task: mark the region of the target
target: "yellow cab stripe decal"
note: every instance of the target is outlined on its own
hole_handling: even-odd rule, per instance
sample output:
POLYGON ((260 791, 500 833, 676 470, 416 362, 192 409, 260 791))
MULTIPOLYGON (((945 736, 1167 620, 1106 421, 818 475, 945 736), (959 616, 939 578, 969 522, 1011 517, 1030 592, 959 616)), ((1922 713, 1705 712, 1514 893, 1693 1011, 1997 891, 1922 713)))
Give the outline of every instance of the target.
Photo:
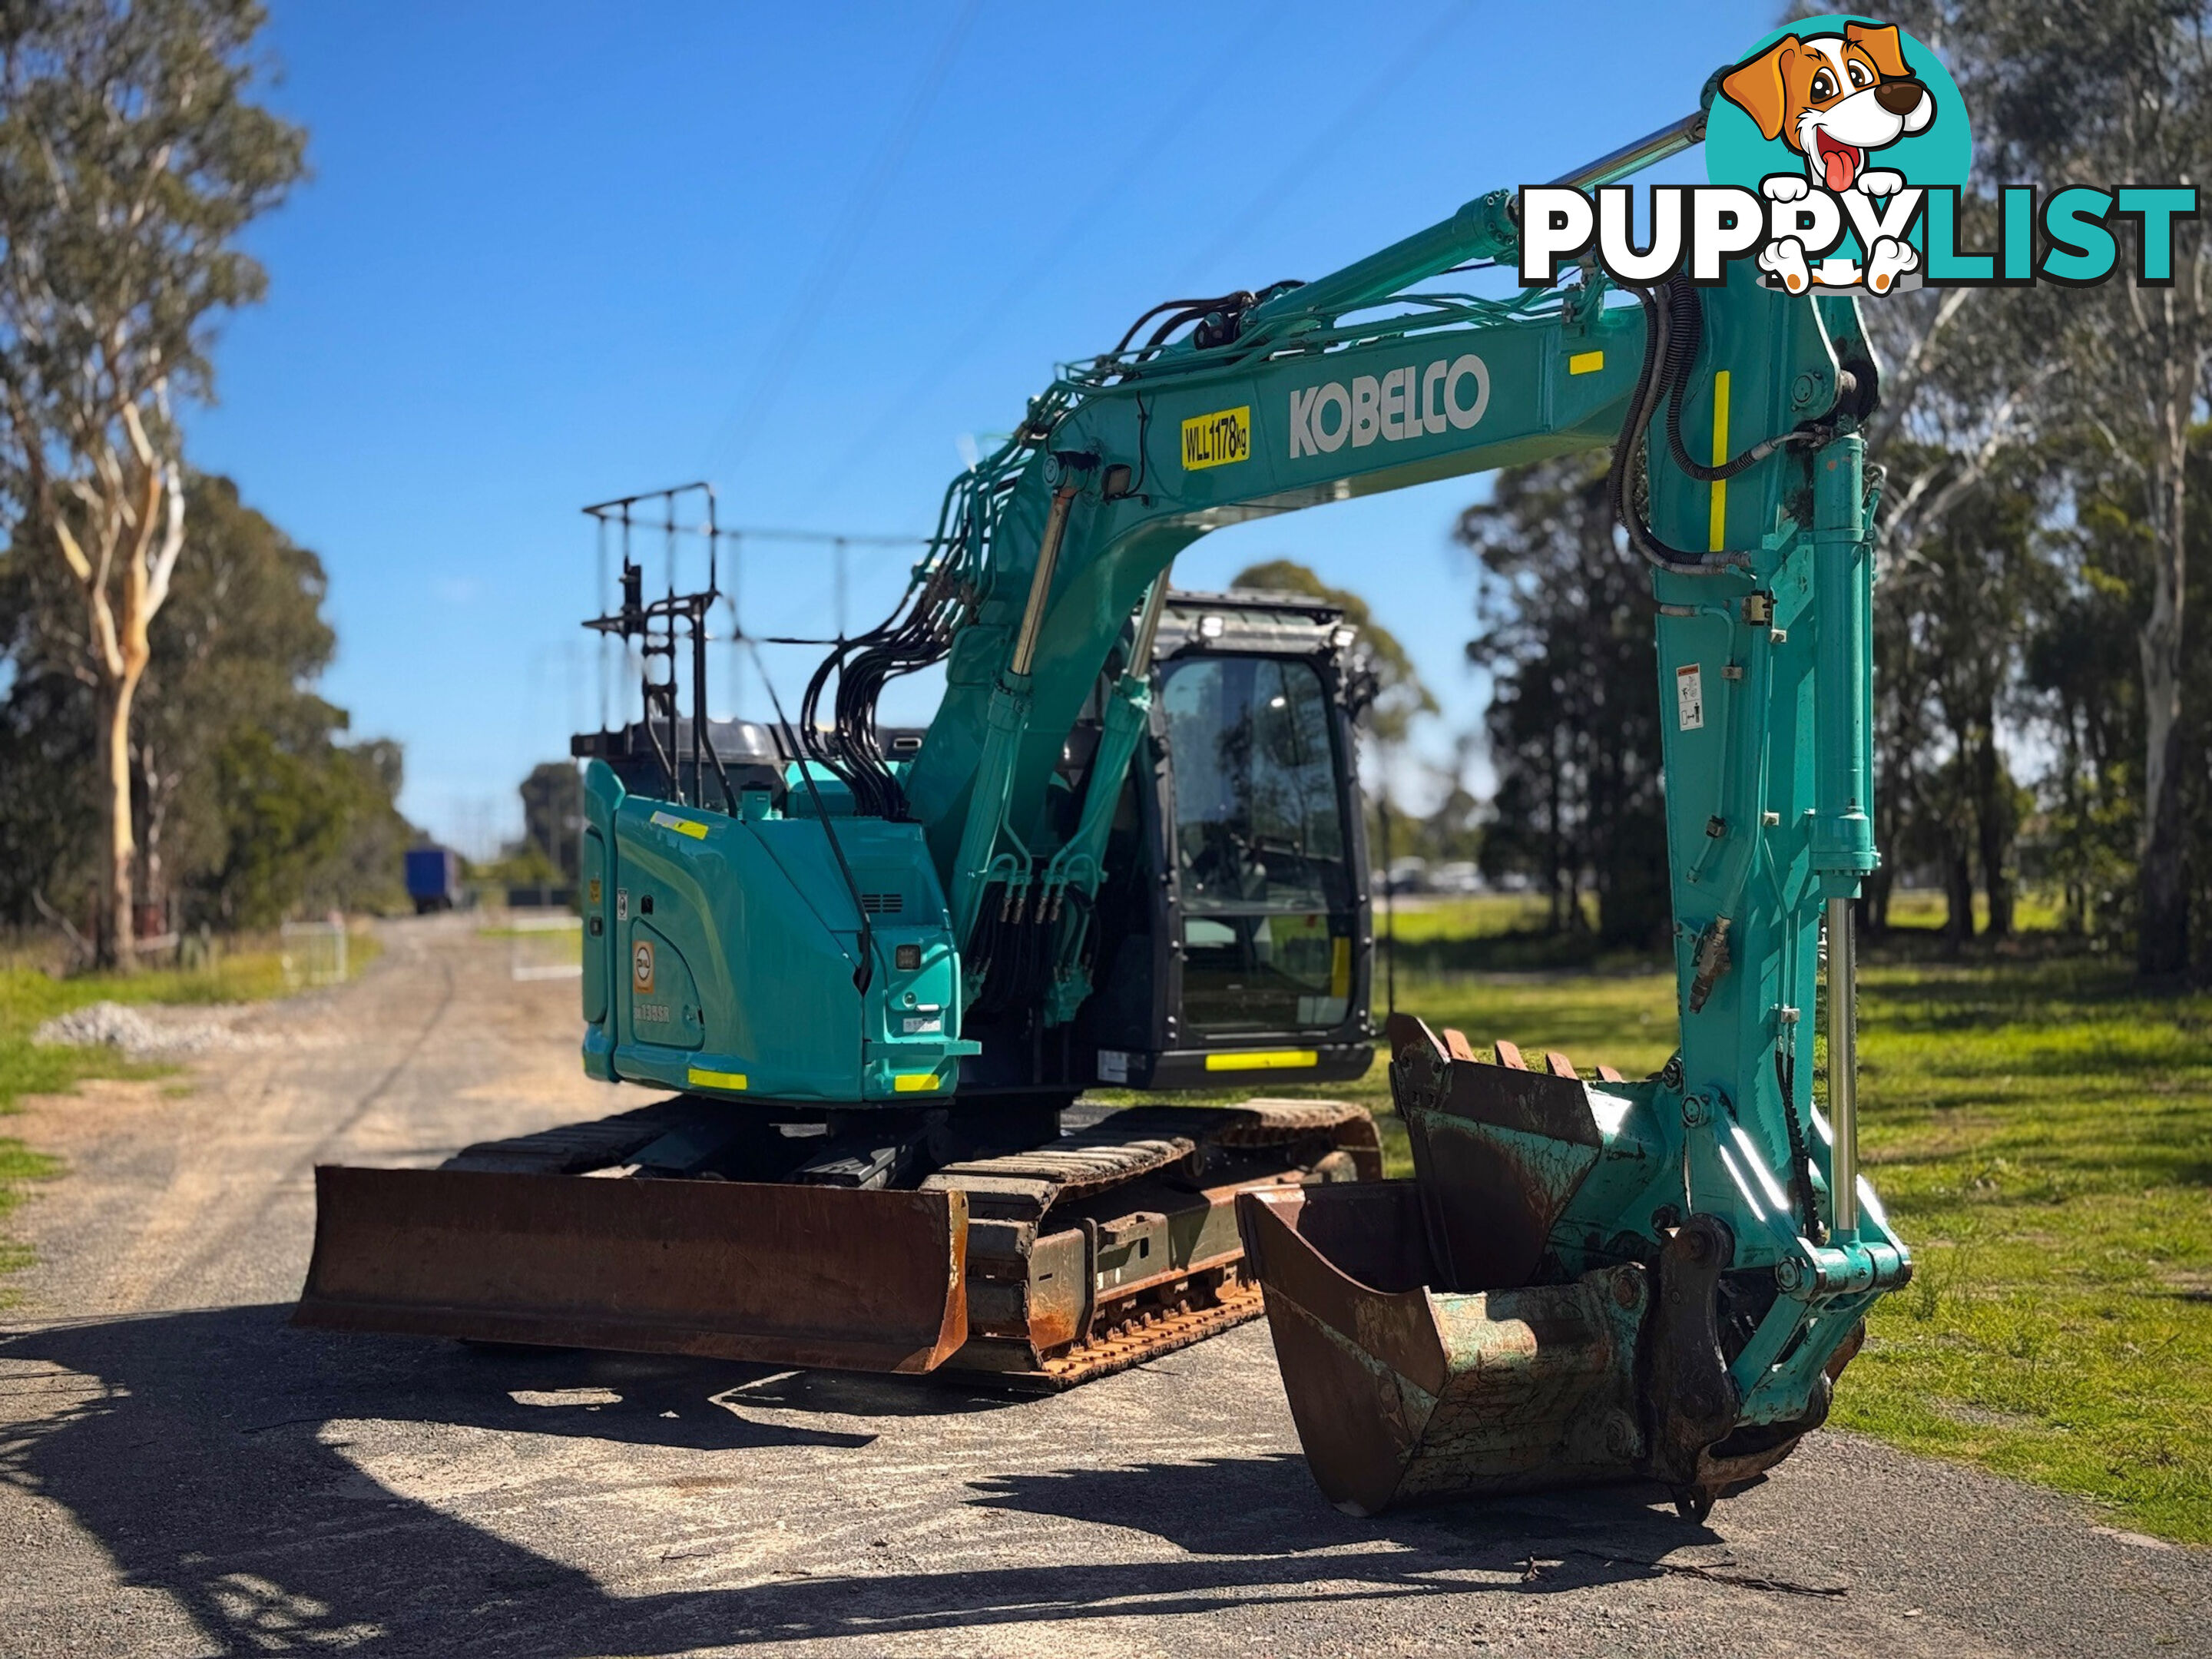
POLYGON ((894 1078, 894 1088, 896 1092, 921 1092, 935 1091, 939 1088, 941 1080, 936 1073, 898 1073, 894 1078))
POLYGON ((1316 1050, 1293 1050, 1209 1054, 1206 1059, 1206 1069, 1210 1072, 1299 1068, 1316 1066, 1319 1062, 1316 1050))
POLYGON ((746 1091, 748 1087, 748 1076, 743 1073, 717 1071, 693 1066, 688 1069, 687 1080, 691 1085, 738 1091, 746 1091))

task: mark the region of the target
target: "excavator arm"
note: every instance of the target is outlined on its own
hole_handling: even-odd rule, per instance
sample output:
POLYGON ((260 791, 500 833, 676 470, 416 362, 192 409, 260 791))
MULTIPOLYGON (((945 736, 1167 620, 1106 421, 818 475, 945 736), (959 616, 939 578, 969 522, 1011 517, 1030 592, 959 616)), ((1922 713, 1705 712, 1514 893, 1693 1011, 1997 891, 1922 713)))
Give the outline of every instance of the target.
MULTIPOLYGON (((968 479, 945 554, 969 602, 951 634, 946 697, 900 789, 940 869, 959 945, 974 963, 1025 924, 1050 936, 1048 1008, 1067 1018, 1088 990, 1079 917, 1099 879, 1101 806, 1119 794, 1145 698, 1148 605, 1179 550, 1210 529, 1279 512, 1613 444, 1613 496, 1633 547, 1653 564, 1682 1047, 1649 1082, 1519 1073, 1410 1024, 1392 1033, 1394 1089, 1414 1135, 1431 1283, 1471 1293, 1646 1267, 1657 1284, 1693 1287, 1694 1320, 1666 1312, 1614 1345, 1621 1389, 1657 1365, 1676 1398, 1593 1464, 1661 1472, 1698 1504, 1755 1473, 1819 1418, 1868 1304, 1910 1274, 1909 1259, 1856 1170, 1850 902, 1871 869, 1869 606, 1875 490, 1858 428, 1878 396, 1878 372, 1850 300, 1771 291, 1739 260, 1720 284, 1621 295, 1588 268, 1573 284, 1493 301, 1415 286, 1437 271, 1515 254, 1511 201, 1485 196, 1439 225, 1320 282, 1189 307, 1190 334, 1066 367, 1004 449, 968 479), (1103 672, 1127 712, 1098 749, 1074 832, 1056 841, 1047 805, 1064 737, 1103 672), (1826 1114, 1814 1106, 1814 1018, 1825 950, 1830 1019, 1826 1114)), ((1352 1194, 1246 1199, 1248 1237, 1264 1275, 1298 1247, 1280 1211, 1383 1201, 1352 1194)), ((1371 1505, 1440 1478, 1417 1434, 1340 1492, 1371 1505)), ((1569 178, 1606 182, 1698 137, 1694 117, 1569 178)), ((1310 1449, 1340 1440, 1343 1376, 1330 1375, 1300 1410, 1310 1449)), ((1291 1381, 1341 1370, 1358 1334, 1347 1328, 1325 1353, 1285 1346, 1291 1381)), ((1631 1291, 1609 1280, 1584 1297, 1618 1310, 1631 1291)), ((1563 1437, 1590 1412, 1554 1394, 1563 1437)), ((1468 1351, 1470 1375, 1495 1376, 1496 1357, 1468 1351)))

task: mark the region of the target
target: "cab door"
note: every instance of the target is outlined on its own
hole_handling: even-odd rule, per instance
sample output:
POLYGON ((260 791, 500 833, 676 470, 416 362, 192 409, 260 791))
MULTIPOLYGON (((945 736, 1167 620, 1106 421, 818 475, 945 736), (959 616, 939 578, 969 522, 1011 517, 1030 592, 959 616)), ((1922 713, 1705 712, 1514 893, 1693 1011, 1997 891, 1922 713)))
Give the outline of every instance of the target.
POLYGON ((1173 771, 1167 835, 1181 926, 1179 1022, 1183 1043, 1194 1048, 1260 1036, 1333 1033, 1346 1023, 1355 993, 1359 888, 1354 878, 1355 836, 1348 818, 1337 709, 1318 670, 1309 661, 1286 657, 1223 654, 1193 657, 1163 666, 1159 699, 1173 771))

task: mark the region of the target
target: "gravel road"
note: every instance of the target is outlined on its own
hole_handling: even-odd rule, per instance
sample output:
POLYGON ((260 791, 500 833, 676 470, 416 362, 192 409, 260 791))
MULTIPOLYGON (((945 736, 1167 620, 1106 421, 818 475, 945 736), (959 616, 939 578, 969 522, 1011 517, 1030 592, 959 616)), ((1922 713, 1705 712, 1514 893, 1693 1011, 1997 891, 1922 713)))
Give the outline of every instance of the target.
POLYGON ((1008 1401, 924 1381, 325 1334, 285 1326, 307 1258, 316 1162, 433 1163, 464 1142, 586 1115, 627 1098, 580 1078, 573 1054, 572 983, 512 983, 505 950, 462 918, 397 924, 362 981, 252 1014, 237 1028, 268 1039, 194 1061, 190 1093, 171 1082, 96 1084, 8 1125, 72 1167, 19 1215, 41 1255, 0 1335, 0 1654, 665 1655, 758 1647, 793 1655, 1443 1655, 1487 1650, 1638 1656, 2212 1655, 2212 1557, 2114 1533, 2079 1504, 1840 1435, 1816 1436, 1766 1484, 1692 1527, 1645 1489, 1456 1506, 1358 1521, 1330 1510, 1307 1479, 1261 1325, 1053 1400, 1008 1401))

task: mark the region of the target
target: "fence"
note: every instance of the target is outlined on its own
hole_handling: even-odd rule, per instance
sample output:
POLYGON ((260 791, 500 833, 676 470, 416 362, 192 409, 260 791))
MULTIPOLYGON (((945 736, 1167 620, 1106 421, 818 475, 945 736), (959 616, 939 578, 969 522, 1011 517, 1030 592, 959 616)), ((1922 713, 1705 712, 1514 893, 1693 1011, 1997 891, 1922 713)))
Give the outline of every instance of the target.
POLYGON ((527 915, 511 913, 502 930, 509 936, 510 978, 518 981, 552 980, 581 976, 581 918, 571 914, 527 915))
POLYGON ((282 967, 288 988, 343 983, 348 975, 348 933, 342 921, 287 922, 282 924, 282 967))

